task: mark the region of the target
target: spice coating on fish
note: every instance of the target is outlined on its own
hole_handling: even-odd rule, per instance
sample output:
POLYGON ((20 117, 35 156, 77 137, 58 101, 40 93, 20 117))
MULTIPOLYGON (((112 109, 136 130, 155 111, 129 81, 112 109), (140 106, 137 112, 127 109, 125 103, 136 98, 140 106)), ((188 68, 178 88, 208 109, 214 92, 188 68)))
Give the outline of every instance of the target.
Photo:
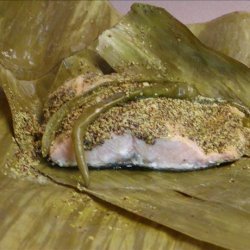
MULTIPOLYGON (((182 170, 203 168, 227 162, 235 161, 244 155, 249 142, 248 137, 249 133, 249 129, 244 127, 242 121, 244 118, 244 114, 234 107, 227 104, 206 103, 190 102, 192 101, 164 98, 148 98, 125 104, 113 108, 99 117, 89 128, 83 141, 85 150, 85 155, 88 165, 95 167, 100 167, 113 166, 114 164, 131 165, 135 165, 158 169, 163 169, 182 170)), ((50 149, 50 156, 51 160, 61 166, 75 166, 76 162, 71 137, 66 133, 61 132, 55 139, 50 149)))

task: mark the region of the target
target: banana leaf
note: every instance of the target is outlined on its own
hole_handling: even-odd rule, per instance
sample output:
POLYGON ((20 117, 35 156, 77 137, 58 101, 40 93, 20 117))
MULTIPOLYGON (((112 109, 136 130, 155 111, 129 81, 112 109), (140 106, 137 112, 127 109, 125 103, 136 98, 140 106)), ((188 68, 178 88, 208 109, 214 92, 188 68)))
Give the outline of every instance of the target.
MULTIPOLYGON (((20 149, 30 151, 29 144, 34 138, 33 134, 22 136, 25 131, 25 126, 20 126, 20 113, 36 114, 38 124, 48 87, 56 77, 55 88, 62 84, 64 80, 74 76, 78 69, 85 73, 76 61, 67 73, 67 68, 61 66, 58 74, 56 68, 37 80, 27 81, 21 81, 16 74, 2 66, 0 73, 0 82, 6 94, 11 110, 15 133, 13 138, 10 126, 4 125, 9 129, 8 136, 11 142, 12 150, 2 149, 2 155, 8 155, 1 166, 1 172, 6 175, 0 174, 1 192, 1 214, 5 219, 0 228, 2 233, 1 246, 13 249, 22 248, 33 249, 38 247, 52 249, 56 247, 77 248, 84 247, 90 249, 102 248, 113 249, 119 248, 130 249, 148 249, 156 247, 160 249, 217 249, 221 247, 231 249, 246 249, 249 244, 249 189, 247 185, 249 178, 249 159, 244 159, 233 166, 229 166, 204 171, 187 173, 174 173, 133 170, 135 171, 119 170, 91 171, 91 187, 87 189, 81 186, 82 179, 77 170, 61 169, 50 165, 44 160, 37 158, 35 162, 29 162, 24 166, 31 169, 31 173, 24 180, 20 179, 20 171, 15 174, 17 153, 20 153, 20 149), (12 176, 17 179, 11 179, 7 176, 12 176), (89 195, 95 200, 90 200, 89 195), (33 183, 26 180, 31 179, 33 183), (74 193, 72 200, 72 189, 74 193)), ((93 62, 90 58, 90 63, 93 71, 93 62)), ((89 60, 83 55, 85 63, 89 60)), ((112 64, 108 62, 114 69, 118 71, 112 64)))
POLYGON ((115 23, 119 17, 118 13, 111 7, 107 1, 31 1, 3 1, 0 6, 0 14, 1 18, 0 29, 1 33, 0 42, 0 63, 7 69, 11 70, 17 79, 26 80, 31 80, 40 78, 53 69, 65 57, 72 55, 72 54, 85 48, 96 39, 101 32, 115 23))
POLYGON ((12 128, 13 130, 12 123, 11 114, 8 103, 6 97, 1 89, 0 90, 0 126, 1 130, 0 137, 1 146, 0 155, 0 166, 4 166, 9 156, 8 155, 8 151, 9 153, 12 149, 14 145, 12 134, 13 134, 12 128))
POLYGON ((90 171, 91 184, 88 190, 81 186, 82 180, 78 172, 66 169, 48 168, 46 164, 37 166, 41 171, 58 183, 69 186, 76 187, 81 191, 86 192, 110 203, 125 209, 133 213, 190 236, 196 239, 229 249, 245 249, 249 246, 250 220, 249 182, 250 174, 250 164, 249 159, 243 159, 232 165, 197 172, 173 173, 148 171, 114 170, 90 171))
POLYGON ((69 188, 51 183, 48 180, 40 179, 40 183, 10 178, 0 174, 0 185, 1 189, 0 198, 1 202, 0 205, 1 225, 0 229, 1 233, 0 240, 2 249, 59 249, 123 249, 151 249, 157 247, 157 249, 194 250, 209 249, 213 250, 222 249, 212 245, 197 241, 172 230, 166 228, 137 216, 98 201, 94 200, 88 196, 69 188))
POLYGON ((250 36, 249 32, 250 22, 250 12, 233 12, 205 23, 193 24, 188 25, 188 27, 197 38, 201 41, 208 46, 229 56, 241 62, 250 67, 250 36))
POLYGON ((118 72, 125 72, 137 75, 148 76, 152 78, 165 79, 186 82, 195 86, 201 95, 213 98, 218 98, 235 102, 250 108, 250 72, 248 67, 231 58, 210 49, 202 44, 188 29, 188 28, 179 22, 164 9, 148 5, 138 4, 133 4, 130 11, 117 25, 106 31, 98 38, 99 42, 97 48, 98 53, 118 72))
POLYGON ((94 51, 89 48, 80 51, 72 56, 65 58, 61 63, 55 79, 51 87, 50 88, 50 93, 54 91, 64 83, 68 80, 72 79, 80 75, 88 74, 90 73, 94 73, 97 75, 102 75, 105 73, 110 73, 113 71, 109 65, 94 51))

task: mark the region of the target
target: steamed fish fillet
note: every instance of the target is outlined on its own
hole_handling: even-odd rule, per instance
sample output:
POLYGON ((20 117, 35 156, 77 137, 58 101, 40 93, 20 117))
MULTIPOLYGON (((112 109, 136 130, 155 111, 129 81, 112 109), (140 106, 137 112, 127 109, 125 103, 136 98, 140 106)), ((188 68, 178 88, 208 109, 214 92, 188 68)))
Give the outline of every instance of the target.
MULTIPOLYGON (((244 155, 249 145, 249 129, 243 126, 244 114, 236 108, 226 104, 205 103, 191 102, 186 100, 182 100, 165 98, 148 98, 125 104, 115 107, 100 116, 94 123, 89 126, 86 136, 83 140, 85 151, 86 160, 89 166, 96 167, 105 167, 120 164, 129 166, 134 165, 158 169, 186 170, 204 168, 214 165, 218 165, 224 162, 229 162, 237 160, 244 155)), ((75 156, 70 131, 60 133, 53 142, 50 151, 50 159, 55 163, 61 166, 76 166, 75 156)))

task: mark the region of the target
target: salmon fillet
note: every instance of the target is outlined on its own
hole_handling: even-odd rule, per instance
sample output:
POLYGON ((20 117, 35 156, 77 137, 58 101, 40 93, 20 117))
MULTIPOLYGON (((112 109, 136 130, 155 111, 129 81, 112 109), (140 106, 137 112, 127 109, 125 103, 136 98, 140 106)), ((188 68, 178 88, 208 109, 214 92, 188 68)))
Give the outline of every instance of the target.
MULTIPOLYGON (((99 117, 94 123, 89 126, 87 133, 83 141, 85 152, 86 160, 89 166, 96 167, 111 167, 115 165, 140 166, 156 169, 187 170, 205 168, 207 167, 237 160, 243 156, 249 146, 249 129, 243 126, 244 114, 236 108, 226 104, 195 102, 184 100, 165 98, 148 98, 121 105, 113 108, 99 117)), ((52 144, 50 151, 50 159, 60 166, 76 166, 76 162, 71 135, 71 131, 59 133, 52 144)))

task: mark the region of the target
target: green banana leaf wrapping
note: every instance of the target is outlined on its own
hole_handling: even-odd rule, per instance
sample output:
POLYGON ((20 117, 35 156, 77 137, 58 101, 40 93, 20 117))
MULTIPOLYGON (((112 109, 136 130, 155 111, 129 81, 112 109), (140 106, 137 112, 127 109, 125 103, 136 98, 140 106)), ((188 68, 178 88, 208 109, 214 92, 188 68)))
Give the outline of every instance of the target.
POLYGON ((195 86, 201 95, 214 98, 220 98, 241 104, 250 107, 250 72, 248 68, 242 64, 228 57, 214 51, 205 46, 182 24, 163 9, 152 6, 139 4, 134 4, 128 14, 115 26, 109 30, 105 31, 99 38, 97 50, 102 57, 118 72, 130 72, 136 74, 146 75, 153 78, 158 77, 158 79, 168 79, 174 81, 178 81, 187 82, 195 86))
POLYGON ((51 87, 50 92, 54 91, 59 87, 66 81, 74 78, 78 76, 79 75, 83 75, 89 73, 94 73, 102 75, 102 70, 98 67, 105 62, 100 58, 100 56, 93 51, 92 51, 88 49, 84 49, 74 55, 64 59, 61 64, 59 70, 58 70, 56 78, 51 87))
MULTIPOLYGON (((245 158, 231 165, 202 171, 183 173, 174 173, 136 170, 132 171, 120 170, 90 171, 91 184, 88 189, 81 186, 82 178, 77 170, 59 168, 50 164, 36 155, 32 146, 41 120, 42 110, 50 89, 55 90, 67 80, 89 72, 101 75, 112 71, 107 63, 117 72, 128 75, 135 80, 144 77, 151 79, 180 81, 193 84, 202 95, 215 98, 220 98, 236 102, 249 108, 249 69, 241 64, 202 45, 185 27, 163 10, 155 7, 140 4, 132 6, 132 11, 116 26, 101 36, 97 50, 100 56, 89 50, 83 50, 63 60, 60 66, 55 66, 64 57, 71 54, 70 50, 61 57, 63 49, 53 54, 57 58, 43 64, 43 59, 52 55, 45 53, 38 56, 33 68, 20 56, 20 60, 1 58, 0 73, 0 85, 3 89, 11 109, 14 133, 10 124, 10 110, 2 110, 2 105, 7 107, 5 96, 1 96, 0 123, 1 128, 0 143, 6 146, 0 150, 0 185, 2 191, 0 195, 0 213, 5 218, 1 225, 1 245, 6 249, 62 248, 111 249, 189 249, 245 249, 249 246, 250 222, 249 188, 250 166, 249 159, 245 158), (26 133, 27 125, 35 127, 33 133, 26 133), (140 31, 144 31, 147 36, 143 45, 140 31), (20 175, 27 175, 24 180, 20 180, 20 175), (123 25, 126 27, 122 32, 118 29, 123 25), (133 43, 130 39, 132 33, 135 37, 133 43)), ((60 23, 69 7, 66 2, 60 3, 31 3, 38 13, 47 13, 41 8, 50 7, 53 12, 52 4, 58 5, 62 12, 56 12, 53 17, 60 23)), ((77 4, 84 5, 88 2, 82 1, 71 5, 77 9, 77 4)), ((29 53, 34 59, 37 55, 34 50, 29 53)), ((79 24, 81 31, 88 22, 79 24)), ((1 9, 8 13, 8 4, 1 9)), ((100 20, 98 32, 102 30, 100 20)), ((90 6, 97 2, 89 1, 90 6)), ((6 27, 11 23, 6 21, 6 27)), ((10 37, 6 35, 4 41, 10 37)), ((69 24, 70 29, 75 29, 69 24)))
POLYGON ((158 249, 162 250, 170 248, 174 250, 200 250, 204 249, 219 250, 221 248, 195 240, 184 235, 132 214, 92 199, 85 195, 69 188, 54 184, 40 178, 40 183, 13 179, 0 174, 0 188, 5 191, 0 193, 0 198, 1 202, 0 207, 1 214, 4 218, 1 224, 1 248, 8 249, 35 249, 39 248, 46 249, 123 249, 153 249, 156 245, 158 249))
POLYGON ((246 12, 233 12, 205 23, 193 24, 188 25, 188 27, 192 32, 196 36, 205 44, 210 47, 227 55, 232 57, 250 67, 250 37, 249 33, 250 21, 250 13, 246 12))
POLYGON ((0 43, 1 52, 0 57, 0 63, 7 69, 11 70, 18 79, 27 80, 40 78, 47 73, 59 63, 63 58, 71 55, 76 52, 85 48, 96 39, 101 32, 112 25, 117 21, 119 16, 113 8, 105 1, 75 1, 71 2, 63 1, 37 1, 33 2, 21 1, 11 1, 1 3, 0 15, 5 17, 1 19, 0 28, 1 32, 0 43))

